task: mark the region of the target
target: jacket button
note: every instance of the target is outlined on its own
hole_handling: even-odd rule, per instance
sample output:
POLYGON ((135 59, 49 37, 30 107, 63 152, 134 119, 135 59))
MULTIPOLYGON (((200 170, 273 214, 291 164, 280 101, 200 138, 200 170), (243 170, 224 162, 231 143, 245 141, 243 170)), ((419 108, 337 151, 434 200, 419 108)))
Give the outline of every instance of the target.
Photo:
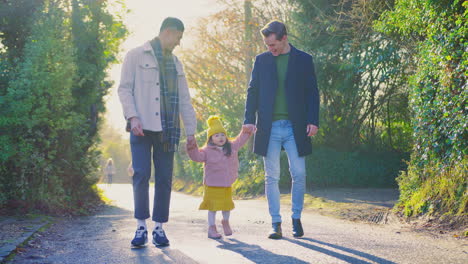
POLYGON ((156 85, 159 86, 159 82, 157 82, 156 85))
POLYGON ((145 67, 148 67, 149 65, 150 64, 145 64, 145 67))
POLYGON ((160 114, 157 112, 154 114, 157 116, 160 114))
POLYGON ((160 99, 157 97, 154 99, 157 101, 160 99))

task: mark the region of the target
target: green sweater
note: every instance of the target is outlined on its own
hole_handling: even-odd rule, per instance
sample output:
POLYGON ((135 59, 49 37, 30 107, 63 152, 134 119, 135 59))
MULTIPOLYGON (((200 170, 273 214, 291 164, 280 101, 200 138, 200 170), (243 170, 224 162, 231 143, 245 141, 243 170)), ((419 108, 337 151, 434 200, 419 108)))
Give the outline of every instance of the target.
POLYGON ((285 86, 289 57, 289 53, 285 54, 281 54, 275 57, 277 70, 278 87, 276 93, 273 114, 273 121, 280 120, 288 120, 288 113, 286 95, 285 90, 285 86))

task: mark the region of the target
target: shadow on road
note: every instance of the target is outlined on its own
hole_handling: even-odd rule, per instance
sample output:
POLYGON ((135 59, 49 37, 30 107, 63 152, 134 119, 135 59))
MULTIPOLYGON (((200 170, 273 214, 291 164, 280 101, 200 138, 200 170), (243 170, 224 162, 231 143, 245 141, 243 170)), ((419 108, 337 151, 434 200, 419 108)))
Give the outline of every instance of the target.
POLYGON ((166 259, 164 255, 160 255, 154 256, 149 253, 147 248, 140 248, 138 249, 133 249, 131 250, 135 253, 135 257, 131 257, 131 263, 141 264, 145 264, 156 263, 164 264, 175 263, 171 260, 166 259))
POLYGON ((291 256, 279 255, 264 249, 257 245, 244 243, 236 239, 228 239, 226 240, 218 240, 218 242, 222 244, 217 246, 218 248, 223 249, 230 250, 239 254, 250 260, 255 263, 270 263, 274 258, 274 263, 283 263, 287 264, 294 263, 309 263, 291 256))
MULTIPOLYGON (((163 264, 168 263, 173 263, 196 264, 197 262, 179 250, 167 247, 156 249, 155 248, 151 241, 151 234, 148 238, 149 240, 147 245, 143 247, 131 247, 132 254, 130 263, 145 264, 159 263, 163 264)), ((112 233, 112 222, 124 219, 133 219, 133 212, 129 210, 113 205, 105 205, 99 215, 95 216, 101 224, 107 227, 100 229, 103 234, 108 233, 112 233)), ((89 221, 84 221, 82 225, 89 225, 89 221)), ((114 255, 118 256, 120 252, 113 252, 114 255)), ((116 250, 122 250, 120 247, 116 250)))
POLYGON ((188 256, 183 253, 182 251, 175 249, 168 248, 164 248, 163 250, 162 248, 162 252, 174 262, 171 263, 177 263, 192 264, 196 264, 197 262, 188 256))
POLYGON ((169 263, 176 263, 193 264, 197 264, 197 262, 179 250, 175 249, 169 248, 171 247, 161 248, 161 254, 154 256, 154 247, 150 242, 146 247, 132 248, 132 251, 134 255, 133 259, 133 263, 143 264, 148 263, 148 264, 153 263, 162 263, 160 264, 169 263))
POLYGON ((305 238, 295 239, 284 238, 284 240, 288 241, 295 244, 308 248, 341 260, 348 262, 348 263, 359 264, 372 263, 367 261, 354 257, 346 255, 333 251, 311 244, 303 241, 307 241, 326 246, 350 253, 360 257, 365 258, 370 261, 376 262, 380 264, 395 264, 394 262, 380 258, 376 256, 356 250, 336 245, 324 242, 309 238, 305 238))

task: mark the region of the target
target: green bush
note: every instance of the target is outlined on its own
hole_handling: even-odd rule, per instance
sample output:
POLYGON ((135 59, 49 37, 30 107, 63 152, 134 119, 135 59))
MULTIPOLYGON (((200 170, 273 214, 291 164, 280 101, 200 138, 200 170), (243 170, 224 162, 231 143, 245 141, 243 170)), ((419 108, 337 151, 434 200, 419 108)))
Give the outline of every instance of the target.
POLYGON ((396 183, 395 179, 398 175, 399 171, 406 168, 404 160, 408 158, 408 154, 393 152, 360 151, 350 152, 337 151, 331 148, 323 147, 316 147, 311 155, 307 157, 306 163, 307 165, 307 180, 309 188, 322 187, 372 187, 389 188, 396 187, 396 183))
POLYGON ((407 216, 426 214, 431 214, 468 215, 468 179, 467 175, 468 167, 468 158, 463 161, 441 169, 444 165, 438 164, 432 164, 421 169, 413 165, 409 168, 408 172, 404 172, 397 178, 401 193, 399 202, 396 207, 400 207, 407 216), (428 179, 423 181, 422 179, 428 179))
POLYGON ((235 194, 241 197, 247 197, 260 195, 264 193, 264 170, 263 161, 261 157, 257 156, 253 158, 249 158, 246 147, 240 152, 241 158, 239 162, 239 167, 240 167, 238 180, 234 183, 233 188, 235 194))
POLYGON ((106 76, 105 69, 113 62, 121 40, 125 34, 125 27, 106 11, 106 1, 74 1, 46 0, 23 5, 23 1, 8 1, 0 3, 0 9, 6 8, 10 10, 0 23, 1 46, 0 51, 0 108, 2 112, 0 119, 0 142, 2 149, 0 156, 0 206, 26 210, 40 210, 44 213, 51 212, 84 213, 87 205, 97 202, 99 197, 95 187, 99 157, 97 149, 98 138, 95 131, 99 120, 98 114, 104 110, 103 97, 109 87, 109 82, 105 81, 106 76), (17 21, 16 12, 30 14, 25 20, 17 21), (85 13, 86 20, 76 14, 80 12, 85 13), (24 33, 19 39, 16 35, 18 30, 24 33), (78 39, 74 33, 78 33, 83 39, 78 39), (3 58, 15 58, 9 60, 3 58))
POLYGON ((73 99, 71 95, 71 89, 75 73, 75 66, 73 62, 72 46, 67 40, 69 36, 66 31, 67 21, 62 21, 63 11, 54 5, 50 5, 47 16, 37 13, 32 33, 24 49, 25 60, 18 64, 17 72, 13 74, 7 90, 4 103, 9 114, 2 123, 9 126, 9 130, 4 136, 11 140, 8 144, 12 151, 10 156, 6 156, 2 163, 6 173, 2 176, 11 180, 15 178, 15 185, 6 185, 10 188, 4 190, 10 199, 26 200, 33 207, 38 207, 46 211, 55 207, 61 208, 66 204, 62 178, 58 176, 62 173, 62 168, 58 165, 61 161, 59 149, 63 143, 62 136, 78 125, 78 115, 72 112, 73 99))
MULTIPOLYGON (((368 187, 393 188, 397 186, 395 178, 397 177, 400 171, 406 169, 406 164, 405 160, 409 158, 408 154, 393 152, 367 152, 363 151, 349 152, 338 151, 331 148, 323 147, 316 147, 311 155, 307 156, 306 161, 307 177, 306 181, 309 189, 320 187, 368 187)), ((241 197, 257 196, 264 193, 264 169, 263 158, 256 155, 252 157, 248 155, 247 149, 242 149, 239 155, 240 159, 239 174, 239 179, 233 184, 235 194, 241 197)), ((203 167, 202 163, 196 163, 184 158, 176 158, 175 177, 194 184, 201 186, 203 177, 203 167)), ((286 192, 290 190, 291 185, 291 181, 288 162, 286 153, 283 151, 280 158, 281 168, 279 185, 282 190, 286 192)))
POLYGON ((400 199, 400 208, 408 216, 424 213, 435 214, 457 214, 466 213, 466 181, 467 177, 466 164, 468 153, 468 123, 467 114, 468 88, 468 55, 466 51, 468 30, 468 1, 401 0, 396 2, 395 9, 383 14, 380 22, 376 24, 377 28, 399 40, 403 47, 413 51, 413 61, 415 65, 415 72, 410 79, 410 103, 413 113, 414 140, 415 142, 408 172, 401 174, 398 181, 402 195, 400 199))

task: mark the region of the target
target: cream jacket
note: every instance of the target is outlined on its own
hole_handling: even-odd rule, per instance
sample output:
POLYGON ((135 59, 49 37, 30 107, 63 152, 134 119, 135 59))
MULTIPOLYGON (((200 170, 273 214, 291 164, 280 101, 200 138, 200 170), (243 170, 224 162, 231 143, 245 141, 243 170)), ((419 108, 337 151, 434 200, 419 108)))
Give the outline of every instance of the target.
MULTIPOLYGON (((142 123, 143 129, 151 131, 162 131, 161 116, 159 66, 149 41, 143 45, 133 49, 128 52, 124 60, 122 68, 120 84, 118 88, 118 93, 123 109, 125 120, 134 117, 138 117, 142 123)), ((173 56, 178 76, 179 102, 179 112, 185 128, 186 135, 193 135, 196 130, 196 121, 195 112, 191 103, 190 94, 182 64, 175 55, 173 56)))

